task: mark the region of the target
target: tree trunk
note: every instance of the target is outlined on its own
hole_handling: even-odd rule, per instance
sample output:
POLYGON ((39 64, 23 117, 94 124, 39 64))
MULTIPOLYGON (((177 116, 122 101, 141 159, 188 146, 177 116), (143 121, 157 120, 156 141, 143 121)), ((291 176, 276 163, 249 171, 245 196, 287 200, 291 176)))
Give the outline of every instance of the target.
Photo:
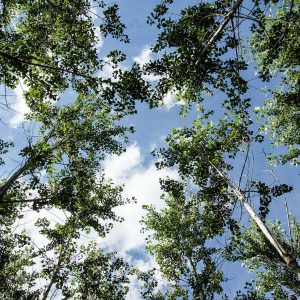
POLYGON ((0 187, 0 203, 3 198, 5 194, 10 188, 17 179, 25 172, 30 168, 33 163, 32 159, 28 159, 25 164, 17 170, 14 174, 10 176, 8 180, 6 180, 4 184, 0 187))
POLYGON ((228 177, 211 162, 209 161, 210 164, 224 180, 230 187, 241 202, 251 217, 253 219, 264 235, 275 249, 280 256, 286 264, 289 269, 296 275, 300 282, 300 268, 296 260, 289 252, 289 250, 284 247, 276 237, 274 237, 270 231, 254 210, 247 201, 244 196, 241 192, 228 177))
POLYGON ((49 283, 44 293, 43 292, 42 300, 46 300, 57 277, 60 270, 62 266, 63 260, 63 256, 66 251, 67 251, 71 241, 71 237, 69 237, 65 246, 61 248, 57 264, 54 269, 53 274, 49 283))
POLYGON ((244 0, 237 0, 230 11, 228 12, 223 21, 219 26, 216 31, 212 34, 209 40, 206 44, 201 51, 201 52, 197 61, 196 62, 196 67, 201 61, 202 57, 206 52, 211 45, 215 43, 217 39, 225 27, 232 18, 241 5, 243 1, 244 0))
MULTIPOLYGON (((27 160, 23 166, 19 168, 16 172, 7 179, 1 187, 0 185, 0 202, 2 201, 4 196, 14 183, 20 176, 31 168, 39 159, 41 155, 41 152, 36 153, 38 154, 32 156, 27 160)), ((52 138, 55 132, 53 129, 49 134, 49 135, 44 138, 44 142, 47 143, 48 140, 52 138)), ((55 150, 61 143, 53 143, 49 150, 51 152, 55 150)))
POLYGON ((54 271, 49 284, 48 284, 47 288, 43 294, 42 299, 42 300, 46 300, 50 292, 52 287, 55 282, 56 278, 61 267, 61 257, 60 257, 54 271))

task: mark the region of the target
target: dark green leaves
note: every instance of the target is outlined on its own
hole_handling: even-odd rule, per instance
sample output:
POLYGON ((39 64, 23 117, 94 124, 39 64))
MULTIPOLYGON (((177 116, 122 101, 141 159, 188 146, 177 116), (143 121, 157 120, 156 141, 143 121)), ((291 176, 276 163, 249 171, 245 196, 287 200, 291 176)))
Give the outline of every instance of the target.
POLYGON ((118 14, 118 6, 117 4, 113 4, 107 6, 101 5, 105 7, 104 11, 103 9, 104 18, 104 22, 100 25, 100 29, 103 34, 105 37, 109 34, 113 35, 111 36, 127 43, 129 42, 129 40, 128 36, 124 33, 125 25, 120 21, 120 17, 118 14))
POLYGON ((255 188, 255 192, 259 194, 260 204, 259 209, 260 213, 260 217, 264 220, 265 220, 267 215, 269 212, 269 206, 272 200, 272 197, 279 197, 283 195, 292 191, 293 187, 289 186, 286 184, 276 185, 272 187, 270 187, 264 183, 260 181, 256 181, 258 182, 252 182, 251 185, 255 188))

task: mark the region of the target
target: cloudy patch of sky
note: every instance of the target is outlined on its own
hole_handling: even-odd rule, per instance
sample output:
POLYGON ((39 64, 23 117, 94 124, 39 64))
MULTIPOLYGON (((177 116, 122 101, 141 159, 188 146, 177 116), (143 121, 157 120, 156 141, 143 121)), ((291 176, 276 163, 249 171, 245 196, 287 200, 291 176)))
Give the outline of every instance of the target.
POLYGON ((128 150, 119 156, 113 156, 107 159, 104 164, 104 168, 106 176, 115 182, 120 184, 124 184, 124 189, 123 196, 128 198, 135 197, 136 203, 129 204, 121 206, 116 209, 117 214, 124 218, 124 222, 115 225, 111 232, 106 238, 107 241, 113 249, 117 250, 121 255, 126 256, 131 251, 145 246, 145 236, 141 232, 141 227, 140 220, 145 213, 142 205, 155 205, 159 210, 164 204, 160 199, 161 191, 159 182, 159 178, 179 178, 175 170, 166 169, 157 171, 153 163, 145 165, 141 150, 137 144, 133 144, 126 149, 128 150))
POLYGON ((17 128, 25 119, 25 115, 31 111, 26 103, 24 96, 24 91, 25 93, 28 89, 27 85, 21 81, 20 81, 15 90, 14 91, 15 96, 12 101, 11 106, 13 112, 12 117, 9 119, 9 123, 12 128, 17 128))

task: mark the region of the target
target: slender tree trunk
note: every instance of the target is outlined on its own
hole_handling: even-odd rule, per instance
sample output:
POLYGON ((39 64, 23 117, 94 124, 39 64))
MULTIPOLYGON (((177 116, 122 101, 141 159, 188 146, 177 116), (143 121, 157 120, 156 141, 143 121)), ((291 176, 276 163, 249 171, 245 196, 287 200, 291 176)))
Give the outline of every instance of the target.
POLYGON ((57 274, 59 270, 60 269, 56 269, 54 274, 53 275, 49 284, 47 287, 47 288, 42 297, 42 300, 46 300, 47 299, 53 285, 55 281, 57 274))
POLYGON ((213 45, 216 41, 225 27, 232 18, 241 5, 243 1, 244 0, 237 0, 234 4, 231 10, 228 12, 223 21, 219 26, 216 31, 212 34, 209 40, 206 44, 201 51, 201 52, 197 61, 196 62, 196 67, 201 61, 203 56, 211 45, 213 45))
POLYGON ((275 249, 280 256, 286 264, 289 269, 296 275, 300 282, 300 268, 296 260, 289 252, 289 250, 284 247, 276 237, 274 237, 270 231, 261 219, 255 212, 254 210, 247 201, 244 196, 241 192, 239 188, 235 186, 233 182, 218 168, 210 161, 209 162, 210 164, 224 180, 230 187, 246 209, 252 219, 253 219, 264 235, 275 249))
MULTIPOLYGON (((27 160, 23 166, 22 166, 6 180, 2 186, 0 186, 0 201, 1 203, 4 196, 18 178, 32 167, 33 167, 35 163, 37 163, 40 158, 42 153, 38 152, 37 154, 32 156, 27 160)), ((48 136, 43 139, 46 144, 48 140, 52 138, 55 132, 54 129, 48 136)), ((62 142, 60 143, 55 143, 51 146, 50 147, 49 151, 51 152, 55 150, 62 142)))
POLYGON ((190 254, 186 254, 186 256, 191 266, 193 275, 193 279, 195 282, 196 287, 194 289, 194 294, 195 299, 199 300, 212 299, 213 296, 206 295, 205 292, 206 282, 199 282, 197 277, 198 273, 196 265, 193 261, 193 260, 190 254))
POLYGON ((50 281, 44 293, 43 292, 42 300, 46 300, 57 277, 60 270, 62 266, 63 258, 64 253, 67 251, 71 241, 71 237, 69 237, 65 246, 61 248, 57 264, 55 268, 50 281))
POLYGON ((46 300, 47 299, 53 285, 54 284, 57 277, 59 271, 61 267, 61 256, 58 261, 58 262, 57 266, 56 266, 50 281, 47 287, 47 288, 43 294, 42 299, 42 300, 46 300))
POLYGON ((5 194, 10 188, 17 179, 32 166, 33 162, 33 160, 32 159, 28 159, 25 164, 21 167, 14 173, 10 176, 0 188, 0 203, 3 198, 5 194))

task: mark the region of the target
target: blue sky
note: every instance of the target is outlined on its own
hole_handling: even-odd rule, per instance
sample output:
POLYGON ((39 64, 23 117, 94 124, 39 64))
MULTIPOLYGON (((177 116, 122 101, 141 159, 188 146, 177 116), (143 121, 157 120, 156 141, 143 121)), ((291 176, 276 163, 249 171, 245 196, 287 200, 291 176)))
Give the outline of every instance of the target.
MULTIPOLYGON (((158 182, 159 178, 169 176, 175 178, 179 177, 175 169, 168 169, 157 171, 154 165, 154 159, 150 153, 153 148, 163 145, 164 137, 171 132, 172 128, 191 125, 192 120, 198 115, 193 109, 185 119, 179 117, 180 105, 172 102, 172 94, 164 100, 164 105, 158 109, 150 110, 146 104, 137 104, 138 115, 127 117, 124 122, 135 126, 136 132, 131 136, 126 152, 119 156, 108 157, 104 162, 103 166, 107 177, 112 179, 117 183, 124 184, 124 197, 137 197, 137 204, 131 204, 121 207, 117 210, 126 220, 121 224, 117 224, 112 231, 101 244, 111 250, 117 251, 130 262, 143 268, 156 266, 155 261, 144 253, 145 242, 144 237, 140 232, 140 226, 139 221, 143 213, 141 206, 145 204, 153 204, 160 208, 164 205, 160 199, 161 192, 158 182)), ((99 56, 104 58, 108 51, 121 47, 127 56, 127 61, 120 66, 125 68, 135 61, 142 64, 148 62, 153 56, 149 47, 154 43, 157 32, 155 28, 146 24, 146 19, 155 5, 159 1, 141 0, 124 0, 117 1, 120 6, 120 14, 127 27, 126 33, 130 36, 131 43, 123 45, 111 39, 99 42, 99 56)), ((9 171, 21 161, 17 157, 18 150, 27 143, 24 133, 24 129, 33 128, 34 125, 24 121, 23 116, 28 110, 22 97, 22 89, 27 89, 24 84, 14 91, 15 97, 9 97, 12 104, 13 111, 8 113, 2 112, 2 118, 10 126, 0 125, 1 138, 10 138, 15 142, 16 148, 9 156, 9 171)), ((274 178, 267 163, 262 149, 256 146, 252 150, 255 157, 253 171, 255 177, 271 182, 274 178)), ((247 276, 247 271, 241 271, 239 263, 226 267, 225 271, 231 279, 226 285, 228 291, 241 289, 247 276)), ((297 172, 293 166, 276 167, 274 171, 281 182, 297 186, 298 181, 297 172)), ((272 205, 271 218, 279 218, 285 222, 283 199, 276 199, 272 205)), ((300 216, 299 202, 299 185, 289 197, 289 208, 296 216, 300 216)), ((254 106, 261 105, 263 100, 262 94, 253 89, 249 91, 249 95, 254 101, 254 106)), ((198 2, 199 1, 176 1, 171 12, 176 12, 181 7, 198 2)), ((134 281, 127 299, 139 299, 134 281)), ((110 69, 106 68, 101 75, 110 76, 110 69)), ((26 216, 32 224, 37 215, 26 216)), ((261 83, 254 81, 253 86, 262 88, 261 83)), ((242 166, 242 157, 235 163, 242 166)), ((247 77, 252 78, 254 73, 248 73, 247 77)), ((0 176, 8 176, 7 171, 0 176)), ((73 96, 66 94, 66 98, 73 96)))

